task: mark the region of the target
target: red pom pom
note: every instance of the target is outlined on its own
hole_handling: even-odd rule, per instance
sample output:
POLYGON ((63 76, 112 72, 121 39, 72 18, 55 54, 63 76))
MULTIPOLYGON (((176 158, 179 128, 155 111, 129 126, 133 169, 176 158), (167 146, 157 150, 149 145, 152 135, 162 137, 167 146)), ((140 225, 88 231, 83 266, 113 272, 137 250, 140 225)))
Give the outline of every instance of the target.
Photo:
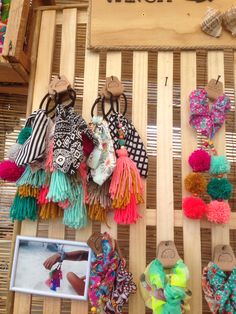
POLYGON ((211 222, 217 223, 220 224, 225 224, 229 222, 231 210, 229 205, 228 202, 214 200, 210 203, 208 204, 207 209, 206 215, 208 220, 211 222))
POLYGON ((210 169, 210 165, 211 157, 209 154, 209 153, 202 149, 198 149, 191 153, 188 161, 194 172, 202 172, 207 171, 210 169))
POLYGON ((186 217, 193 219, 198 219, 202 218, 205 213, 207 209, 207 205, 206 204, 201 198, 195 197, 190 196, 183 199, 183 210, 186 217))
POLYGON ((0 163, 0 179, 5 180, 10 182, 14 182, 18 180, 21 176, 23 173, 25 169, 24 167, 18 167, 15 162, 9 160, 5 160, 0 163))

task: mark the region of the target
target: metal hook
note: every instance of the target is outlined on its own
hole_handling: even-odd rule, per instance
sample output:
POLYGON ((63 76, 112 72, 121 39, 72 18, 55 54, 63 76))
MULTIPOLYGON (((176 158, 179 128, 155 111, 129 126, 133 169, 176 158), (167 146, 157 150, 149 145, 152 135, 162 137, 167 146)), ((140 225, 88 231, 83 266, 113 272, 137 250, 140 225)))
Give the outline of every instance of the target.
POLYGON ((166 77, 165 84, 166 87, 167 85, 168 77, 166 77))
POLYGON ((216 86, 218 82, 221 76, 222 75, 218 75, 218 77, 216 81, 216 86))

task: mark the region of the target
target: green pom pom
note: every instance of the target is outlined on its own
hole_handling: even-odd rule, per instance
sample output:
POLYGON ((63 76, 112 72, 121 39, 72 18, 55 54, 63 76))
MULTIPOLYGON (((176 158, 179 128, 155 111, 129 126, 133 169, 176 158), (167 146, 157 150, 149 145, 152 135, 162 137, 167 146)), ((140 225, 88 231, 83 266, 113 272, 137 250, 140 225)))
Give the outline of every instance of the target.
POLYGON ((24 127, 21 131, 18 137, 18 143, 22 145, 23 145, 28 138, 29 138, 32 133, 32 128, 30 127, 24 127))
POLYGON ((232 193, 232 186, 230 182, 225 178, 212 178, 209 182, 207 187, 207 191, 210 196, 211 196, 213 200, 217 200, 222 199, 226 200, 230 198, 232 193))
POLYGON ((230 169, 230 165, 226 157, 222 155, 223 156, 212 156, 211 159, 210 174, 215 175, 229 173, 230 169))
POLYGON ((125 140, 123 139, 119 139, 119 142, 120 146, 125 146, 125 140))

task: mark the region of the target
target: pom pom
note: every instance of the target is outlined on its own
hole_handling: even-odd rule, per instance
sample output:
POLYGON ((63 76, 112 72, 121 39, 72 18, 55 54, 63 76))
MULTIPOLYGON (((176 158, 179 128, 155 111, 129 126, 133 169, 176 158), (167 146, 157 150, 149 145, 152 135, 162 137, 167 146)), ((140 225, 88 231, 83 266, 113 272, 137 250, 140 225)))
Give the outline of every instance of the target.
POLYGON ((207 219, 211 222, 217 223, 220 224, 225 224, 229 222, 230 216, 231 211, 228 202, 218 201, 215 200, 208 204, 206 213, 207 219))
POLYGON ((189 164, 192 168, 194 172, 201 172, 208 171, 210 168, 211 157, 209 153, 202 149, 198 149, 194 151, 193 151, 188 160, 189 164))
POLYGON ((16 158, 18 153, 22 146, 23 145, 18 144, 20 143, 16 143, 12 145, 9 149, 7 153, 7 158, 13 161, 15 161, 16 158))
POLYGON ((193 219, 201 219, 204 215, 207 209, 207 206, 205 202, 201 199, 196 197, 191 197, 191 196, 183 199, 183 210, 186 217, 193 219))
POLYGON ((21 131, 18 136, 18 143, 22 145, 24 144, 27 139, 31 136, 32 132, 32 128, 30 127, 24 127, 21 131))
POLYGON ((205 192, 206 190, 207 182, 203 175, 199 173, 191 173, 185 178, 184 182, 186 190, 191 193, 197 195, 199 195, 205 192))
POLYGON ((222 200, 222 199, 226 200, 230 198, 232 193, 232 186, 230 182, 225 178, 220 178, 222 179, 216 178, 212 178, 208 184, 207 189, 208 194, 215 200, 219 199, 222 200))
POLYGON ((222 155, 223 156, 213 156, 211 157, 210 174, 213 175, 217 175, 222 174, 229 173, 230 169, 230 165, 226 157, 222 155))
POLYGON ((15 182, 20 178, 23 173, 25 169, 26 168, 17 166, 15 162, 9 160, 5 160, 0 163, 0 179, 5 180, 11 182, 15 182))

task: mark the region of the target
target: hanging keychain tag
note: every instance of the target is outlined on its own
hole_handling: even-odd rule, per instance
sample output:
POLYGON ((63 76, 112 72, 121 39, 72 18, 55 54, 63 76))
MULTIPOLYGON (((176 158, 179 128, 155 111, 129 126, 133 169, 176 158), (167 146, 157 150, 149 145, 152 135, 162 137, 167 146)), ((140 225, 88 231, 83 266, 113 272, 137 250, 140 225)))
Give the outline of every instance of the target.
POLYGON ((217 80, 213 79, 210 80, 205 89, 207 91, 208 97, 208 98, 212 100, 216 100, 219 96, 223 95, 224 91, 223 90, 223 83, 219 81, 219 77, 217 80))
POLYGON ((102 88, 100 92, 100 95, 106 99, 110 99, 111 97, 112 96, 116 98, 120 97, 124 92, 124 86, 116 76, 106 77, 106 82, 104 86, 102 88))
POLYGON ((180 261, 180 257, 178 253, 175 245, 173 241, 161 241, 158 246, 157 251, 157 259, 161 262, 165 269, 166 268, 171 268, 176 264, 179 259, 180 261))
POLYGON ((103 250, 102 249, 102 244, 103 234, 99 232, 94 232, 90 237, 87 242, 88 245, 97 256, 101 254, 102 254, 103 250))
POLYGON ((48 89, 48 91, 50 95, 54 95, 56 93, 58 94, 66 92, 71 87, 70 83, 64 75, 60 76, 56 76, 50 83, 48 89))
POLYGON ((228 245, 218 245, 214 248, 213 257, 213 262, 217 265, 218 265, 221 270, 226 271, 232 271, 233 269, 236 265, 236 260, 232 247, 228 245))

